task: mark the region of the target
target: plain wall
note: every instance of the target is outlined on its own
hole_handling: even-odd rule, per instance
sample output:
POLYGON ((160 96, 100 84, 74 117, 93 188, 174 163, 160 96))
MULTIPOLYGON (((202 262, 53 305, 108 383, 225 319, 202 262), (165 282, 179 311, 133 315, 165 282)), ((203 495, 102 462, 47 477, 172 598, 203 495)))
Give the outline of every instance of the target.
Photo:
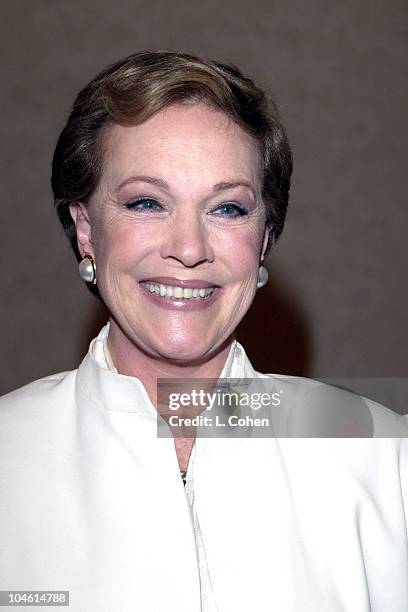
POLYGON ((407 3, 395 1, 285 2, 214 0, 198 3, 102 1, 19 1, 3 3, 0 22, 1 68, 1 225, 2 229, 1 284, 1 345, 0 392, 4 393, 35 378, 76 367, 106 314, 80 281, 75 260, 53 210, 50 183, 50 163, 56 141, 77 91, 107 64, 137 50, 175 48, 236 64, 276 97, 293 147, 295 166, 286 230, 269 260, 271 282, 260 293, 238 333, 257 369, 316 377, 405 377, 408 370, 407 204, 406 199, 407 121, 407 3))

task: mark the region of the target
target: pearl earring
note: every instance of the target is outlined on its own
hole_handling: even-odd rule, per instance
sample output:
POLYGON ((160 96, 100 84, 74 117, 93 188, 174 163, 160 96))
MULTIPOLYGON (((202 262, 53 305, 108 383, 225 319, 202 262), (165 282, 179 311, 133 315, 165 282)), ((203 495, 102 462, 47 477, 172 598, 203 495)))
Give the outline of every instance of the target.
POLYGON ((258 272, 258 276, 257 289, 261 288, 265 286, 268 280, 268 271, 266 267, 260 264, 258 272))
POLYGON ((78 268, 81 279, 87 283, 96 284, 96 267, 95 262, 92 256, 86 254, 80 262, 78 268))

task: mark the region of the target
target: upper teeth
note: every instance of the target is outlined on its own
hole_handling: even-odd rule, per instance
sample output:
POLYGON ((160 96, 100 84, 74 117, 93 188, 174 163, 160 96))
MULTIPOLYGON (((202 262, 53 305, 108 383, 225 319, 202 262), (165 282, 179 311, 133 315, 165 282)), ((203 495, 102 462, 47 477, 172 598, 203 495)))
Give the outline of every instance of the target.
POLYGON ((163 297, 170 297, 186 299, 197 298, 205 298, 209 296, 213 291, 215 287, 197 288, 185 288, 177 286, 171 286, 148 282, 144 283, 148 290, 152 293, 158 294, 163 297))

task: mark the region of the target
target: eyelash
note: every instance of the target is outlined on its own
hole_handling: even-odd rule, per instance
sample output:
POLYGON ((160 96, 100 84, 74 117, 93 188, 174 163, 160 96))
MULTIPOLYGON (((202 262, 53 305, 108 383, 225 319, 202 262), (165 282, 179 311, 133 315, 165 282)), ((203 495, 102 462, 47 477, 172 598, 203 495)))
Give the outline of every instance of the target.
MULTIPOLYGON (((160 209, 158 210, 163 209, 163 206, 157 202, 157 201, 152 198, 150 198, 143 197, 135 200, 132 200, 126 203, 125 206, 127 209, 131 210, 133 209, 142 210, 142 208, 137 206, 137 205, 142 203, 143 202, 150 202, 156 204, 154 205, 160 209)), ((148 208, 143 210, 148 210, 152 210, 152 208, 148 208)))
MULTIPOLYGON (((134 210, 134 209, 147 211, 156 210, 163 210, 164 208, 161 204, 154 199, 150 198, 143 197, 135 200, 132 200, 126 203, 125 206, 128 210, 134 210), (140 204, 145 202, 154 203, 154 208, 144 208, 137 206, 140 204)), ((237 218, 248 215, 248 210, 242 206, 237 204, 233 202, 228 202, 218 205, 211 213, 221 208, 231 207, 234 208, 235 212, 234 214, 229 214, 223 215, 215 214, 215 216, 224 216, 228 218, 237 218)))

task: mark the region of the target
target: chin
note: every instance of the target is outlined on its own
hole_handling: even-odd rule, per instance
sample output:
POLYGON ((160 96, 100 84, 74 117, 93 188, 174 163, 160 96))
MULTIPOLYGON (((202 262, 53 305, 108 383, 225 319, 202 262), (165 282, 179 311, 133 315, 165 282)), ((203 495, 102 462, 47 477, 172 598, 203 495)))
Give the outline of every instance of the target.
POLYGON ((196 338, 188 338, 182 339, 178 338, 173 340, 167 338, 163 344, 157 347, 157 352, 164 358, 179 363, 190 363, 194 361, 199 361, 203 358, 208 356, 215 344, 215 342, 205 342, 201 337, 200 341, 196 338))

